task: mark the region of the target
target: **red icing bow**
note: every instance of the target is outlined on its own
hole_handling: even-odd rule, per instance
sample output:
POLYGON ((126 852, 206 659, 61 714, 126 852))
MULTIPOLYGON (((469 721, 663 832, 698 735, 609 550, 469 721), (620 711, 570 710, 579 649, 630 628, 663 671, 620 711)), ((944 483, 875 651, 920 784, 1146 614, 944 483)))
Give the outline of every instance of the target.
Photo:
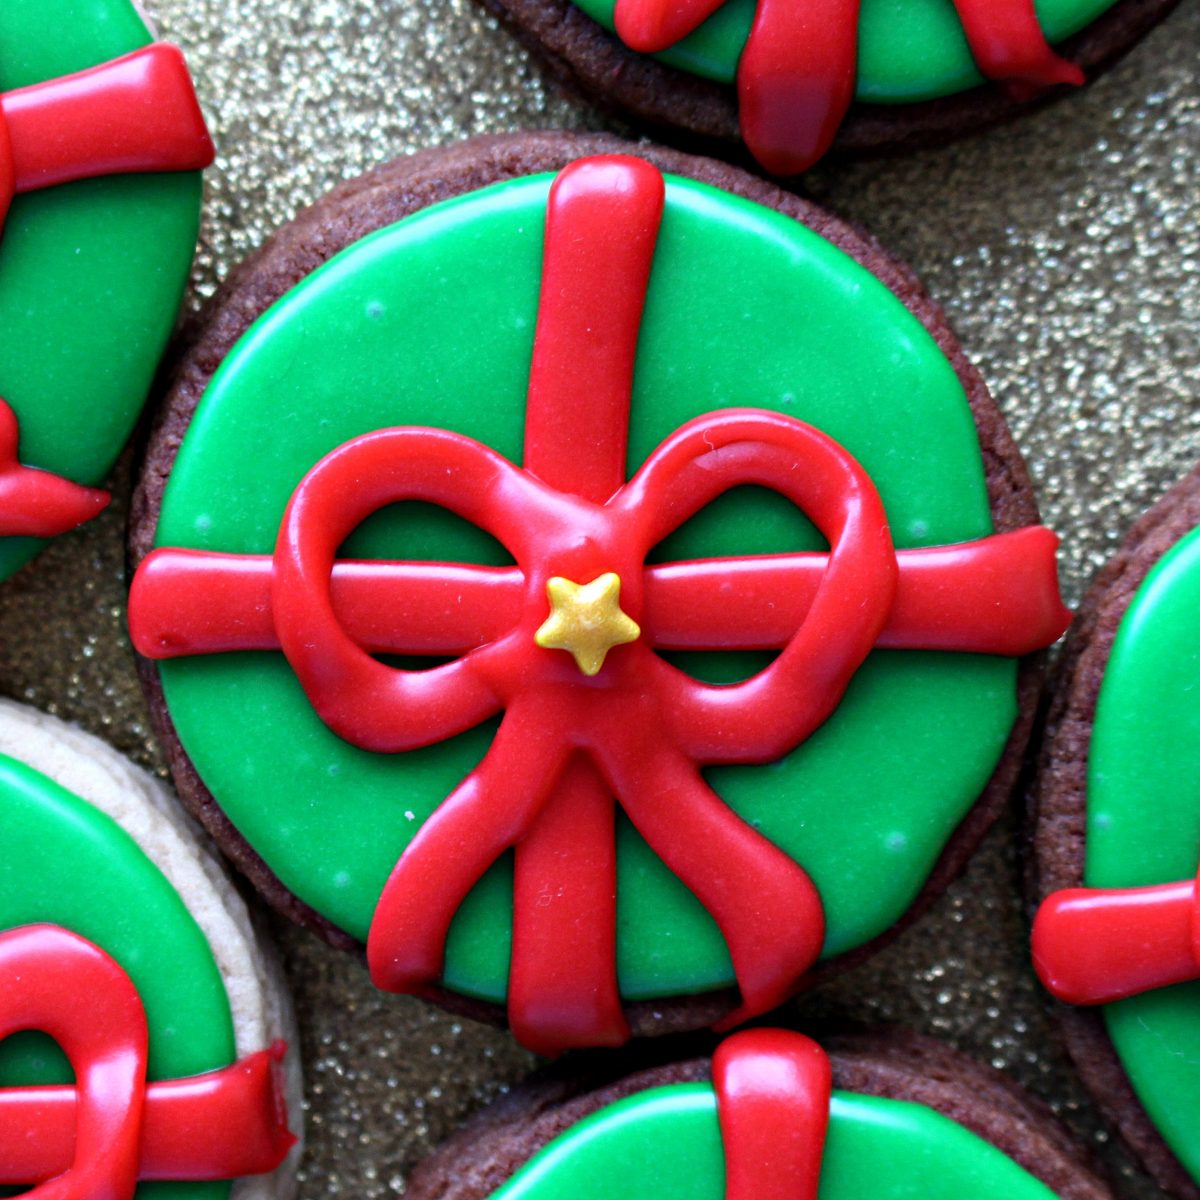
POLYGON ((278 1066, 286 1048, 280 1042, 225 1069, 187 1079, 146 1084, 147 1028, 143 1007, 132 982, 117 963, 90 942, 56 926, 35 925, 0 933, 0 1040, 33 1029, 53 1037, 68 1057, 76 1078, 75 1085, 0 1088, 0 1185, 37 1185, 25 1196, 39 1200, 131 1200, 139 1180, 223 1180, 272 1171, 281 1164, 295 1140, 288 1130, 278 1066))
MULTIPOLYGON (((776 175, 790 175, 808 169, 827 152, 853 99, 856 86, 860 0, 757 0, 754 22, 739 61, 737 80, 740 123, 745 143, 761 164, 776 175)), ((1057 84, 1081 84, 1084 77, 1080 69, 1056 55, 1047 44, 1031 0, 953 0, 977 66, 987 78, 1004 82, 1020 96, 1057 84)), ((724 4, 726 0, 617 0, 614 16, 617 33, 630 48, 645 53, 663 52, 691 33, 724 4)))
POLYGON ((824 934, 821 900, 803 869, 726 807, 702 777, 704 764, 767 762, 788 754, 832 713, 860 662, 875 645, 1021 654, 1055 641, 1069 619, 1057 596, 1054 534, 1038 526, 953 547, 895 552, 873 482, 844 449, 809 425, 775 413, 737 409, 710 414, 680 427, 625 481, 626 442, 637 339, 664 199, 663 176, 638 158, 599 158, 573 163, 555 181, 549 198, 542 286, 527 405, 524 468, 462 435, 424 428, 387 429, 356 438, 320 461, 296 488, 271 558, 158 549, 138 569, 129 612, 135 646, 152 659, 244 649, 282 649, 323 721, 354 745, 389 754, 448 739, 503 710, 504 717, 487 756, 424 823, 387 882, 372 924, 367 950, 374 980, 388 991, 421 992, 440 980, 448 926, 463 899, 500 854, 516 848, 509 1017, 519 1039, 538 1051, 621 1043, 628 1035, 616 978, 614 797, 657 854, 714 916, 729 947, 743 1003, 727 1024, 767 1011, 785 999, 819 955, 824 934), (745 483, 774 489, 802 508, 829 539, 831 551, 644 565, 653 546, 723 492, 745 483), (511 569, 430 563, 335 561, 337 549, 355 526, 384 505, 414 498, 441 505, 490 531, 514 554, 511 569), (671 648, 780 650, 772 665, 738 686, 710 687, 680 672, 654 652, 671 648), (385 650, 458 656, 425 672, 393 669, 370 657, 385 650))
POLYGON ((1068 889, 1051 894, 1040 907, 1033 929, 1033 955, 1035 968, 1044 986, 1062 1002, 1080 1005, 1104 1004, 1163 987, 1200 979, 1200 879, 1177 883, 1129 889, 1068 889))
MULTIPOLYGON (((0 95, 0 234, 14 195, 85 179, 115 174, 195 170, 211 164, 213 150, 181 51, 171 45, 155 44, 95 68, 0 95)), ((50 537, 67 531, 95 516, 109 501, 105 492, 81 487, 51 473, 21 466, 17 460, 18 422, 10 406, 0 398, 0 536, 50 537)))

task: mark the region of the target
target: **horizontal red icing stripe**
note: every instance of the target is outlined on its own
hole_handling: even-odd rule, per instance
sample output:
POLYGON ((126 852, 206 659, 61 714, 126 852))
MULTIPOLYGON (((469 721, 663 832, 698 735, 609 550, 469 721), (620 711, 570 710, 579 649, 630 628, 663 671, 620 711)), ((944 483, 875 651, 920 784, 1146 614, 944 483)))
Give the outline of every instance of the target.
POLYGON ((202 169, 212 163, 214 152, 182 53, 174 46, 156 44, 88 70, 0 95, 0 110, 10 139, 16 193, 87 178, 124 173, 164 172, 202 169))
MULTIPOLYGON (((1063 633, 1071 617, 1059 599, 1055 563, 1057 536, 1043 527, 1030 527, 970 543, 897 552, 900 571, 897 597, 878 644, 892 649, 937 649, 1021 656, 1050 644, 1063 633)), ((344 561, 335 566, 332 586, 335 611, 352 639, 369 652, 456 655, 501 637, 522 618, 523 577, 518 567, 495 568, 453 564, 344 561)), ((823 553, 805 553, 647 566, 643 629, 651 643, 661 649, 780 649, 804 618, 829 559, 823 553)), ((136 576, 131 594, 131 628, 137 652, 154 659, 242 650, 278 650, 270 603, 271 558, 167 549, 150 554, 136 576)))
MULTIPOLYGON (((139 1155, 138 1178, 144 1181, 197 1181, 234 1179, 276 1169, 297 1139, 288 1131, 278 1068, 286 1049, 281 1041, 268 1050, 252 1054, 225 1069, 190 1078, 147 1085, 139 1155)), ((0 1090, 0 1183, 33 1184, 60 1174, 71 1165, 78 1105, 75 1088, 68 1086, 0 1090)))
POLYGON ((1105 1004, 1165 986, 1200 979, 1200 901, 1196 880, 1157 886, 1126 889, 1068 889, 1053 894, 1041 905, 1034 924, 1032 944, 1034 966, 1043 984, 1058 1000, 1077 1005, 1105 1004))

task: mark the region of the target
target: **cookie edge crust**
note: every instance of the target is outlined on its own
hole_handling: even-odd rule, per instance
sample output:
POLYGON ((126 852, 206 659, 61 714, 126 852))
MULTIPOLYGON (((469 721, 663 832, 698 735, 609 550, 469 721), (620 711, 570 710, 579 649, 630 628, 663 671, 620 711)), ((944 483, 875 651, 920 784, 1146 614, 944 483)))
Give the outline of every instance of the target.
MULTIPOLYGON (((1056 668, 1043 735, 1037 754, 1037 773, 1028 791, 1029 839, 1027 890, 1031 919, 1039 903, 1053 891, 1083 885, 1086 847, 1087 769, 1093 719, 1104 674, 1120 622, 1146 576, 1179 539, 1200 523, 1200 470, 1199 466, 1177 483, 1131 527, 1122 544, 1089 586, 1056 668)), ((1111 1041, 1099 1010, 1076 1008, 1053 1002, 1066 1050, 1091 1096, 1151 1176, 1165 1189, 1183 1200, 1200 1200, 1200 1188, 1157 1131, 1135 1093, 1111 1041)))
MULTIPOLYGON (((186 334, 150 434, 131 508, 129 550, 131 570, 151 551, 166 481, 187 426, 213 372, 260 313, 344 247, 433 203, 512 178, 559 169, 577 158, 598 154, 636 154, 667 172, 703 181, 791 216, 846 252, 885 284, 921 322, 950 362, 968 398, 980 441, 992 517, 998 533, 1038 522, 1038 512, 1024 462, 978 371, 967 361, 942 312, 910 270, 890 257, 871 236, 808 202, 724 163, 610 135, 545 132, 486 136, 392 161, 340 186, 297 217, 236 270, 186 334)), ((950 839, 913 904, 884 935, 813 970, 810 987, 870 956, 918 919, 961 871, 986 832, 1002 812, 1014 788, 1041 689, 1044 655, 1023 660, 1018 677, 1016 722, 989 783, 950 839)), ((176 735, 154 663, 139 658, 138 665, 156 733, 162 741, 181 799, 272 906, 339 948, 362 953, 362 945, 290 892, 235 828, 200 779, 176 735)), ((630 1004, 625 1008, 635 1037, 674 1032, 710 1024, 736 1007, 736 992, 730 990, 630 1004)), ((454 1013, 500 1025, 506 1023, 500 1007, 439 989, 427 997, 454 1013)))

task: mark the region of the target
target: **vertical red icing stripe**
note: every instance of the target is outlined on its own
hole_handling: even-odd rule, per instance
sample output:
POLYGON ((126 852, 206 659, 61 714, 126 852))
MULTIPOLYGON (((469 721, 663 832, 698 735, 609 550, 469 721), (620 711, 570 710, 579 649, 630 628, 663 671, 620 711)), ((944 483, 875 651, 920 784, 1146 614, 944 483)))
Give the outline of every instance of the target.
MULTIPOLYGON (((583 160, 568 167, 554 180, 548 202, 542 282, 526 412, 525 467, 546 483, 601 504, 625 483, 627 432, 638 336, 664 202, 665 184, 658 170, 641 159, 614 156, 583 160)), ((629 1038, 616 978, 615 813, 612 795, 589 760, 577 757, 561 778, 539 825, 515 850, 514 937, 509 1006, 514 1031, 523 1043, 547 1055, 578 1045, 619 1045, 629 1038)))
POLYGON ((737 80, 741 128, 746 144, 759 162, 775 175, 792 175, 811 167, 830 148, 853 97, 856 82, 859 0, 759 0, 752 29, 740 60, 737 80))
POLYGON ((508 997, 509 1020, 515 1037, 527 1048, 549 1056, 577 1046, 623 1045, 630 1033, 622 1011, 616 969, 616 892, 615 805, 610 791, 589 759, 577 755, 560 777, 534 828, 518 848, 513 920, 513 945, 508 997))
POLYGON ((802 1035, 781 1030, 758 1029, 731 1036, 717 1049, 713 1061, 713 1077, 726 1162, 726 1200, 816 1200, 829 1115, 832 1082, 829 1059, 817 1044, 802 1035))
POLYGON ((525 467, 551 486, 602 504, 625 482, 627 426, 639 329, 664 201, 664 180, 650 163, 630 157, 610 156, 582 160, 564 169, 552 184, 548 206, 541 291, 528 394, 525 433, 525 467))
POLYGON ((954 0, 975 61, 981 72, 990 79, 1012 83, 1019 94, 1061 84, 1081 85, 1085 78, 1080 68, 1062 58, 1053 51, 1046 40, 1034 8, 1033 0, 954 0))

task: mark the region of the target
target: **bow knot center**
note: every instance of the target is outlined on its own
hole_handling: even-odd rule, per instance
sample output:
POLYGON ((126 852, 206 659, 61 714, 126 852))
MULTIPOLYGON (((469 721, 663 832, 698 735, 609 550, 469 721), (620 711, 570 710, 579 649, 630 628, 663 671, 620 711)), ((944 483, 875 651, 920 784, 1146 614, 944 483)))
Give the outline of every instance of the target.
POLYGON ((605 572, 588 583, 580 584, 560 576, 551 577, 547 582, 546 589, 551 611, 549 616, 535 634, 535 643, 542 648, 563 650, 571 653, 580 671, 589 678, 599 673, 610 650, 617 646, 634 642, 641 636, 640 627, 620 607, 621 578, 614 572, 605 572))

